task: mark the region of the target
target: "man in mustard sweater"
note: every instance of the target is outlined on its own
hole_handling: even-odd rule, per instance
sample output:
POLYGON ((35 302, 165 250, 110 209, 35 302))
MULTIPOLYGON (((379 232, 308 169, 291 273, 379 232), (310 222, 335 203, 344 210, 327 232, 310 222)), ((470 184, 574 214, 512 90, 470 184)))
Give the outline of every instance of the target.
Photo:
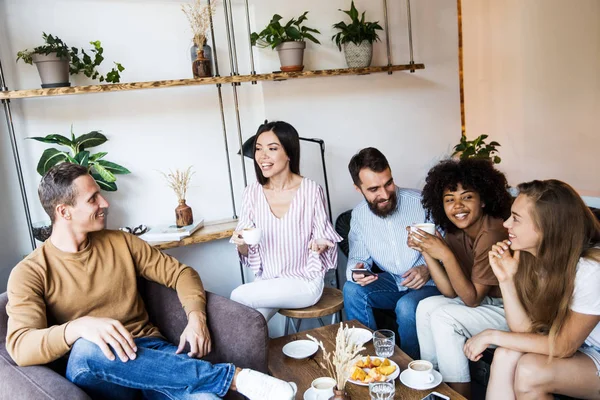
POLYGON ((198 359, 211 351, 211 341, 206 322, 204 288, 197 272, 130 234, 103 229, 108 203, 85 167, 76 164, 62 163, 52 168, 42 179, 38 191, 43 207, 53 222, 53 230, 50 238, 15 267, 11 273, 8 284, 8 327, 6 348, 18 365, 25 366, 50 363, 70 352, 66 377, 95 398, 130 399, 138 389, 148 398, 193 399, 223 397, 229 389, 238 391, 252 400, 292 400, 296 391, 295 384, 282 381, 256 371, 237 368, 231 364, 214 364, 198 359), (138 275, 175 289, 188 317, 188 323, 177 346, 167 342, 151 323, 137 288, 138 275), (182 354, 187 341, 191 352, 182 354), (47 314, 52 318, 52 324, 47 322, 47 314))

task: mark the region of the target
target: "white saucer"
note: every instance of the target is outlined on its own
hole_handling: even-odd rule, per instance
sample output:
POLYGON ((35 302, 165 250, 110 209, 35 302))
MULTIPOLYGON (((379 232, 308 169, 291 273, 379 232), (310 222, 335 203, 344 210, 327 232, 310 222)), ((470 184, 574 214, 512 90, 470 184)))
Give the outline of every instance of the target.
POLYGON ((425 384, 421 386, 414 385, 409 383, 407 378, 408 368, 400 374, 400 381, 406 386, 412 389, 419 390, 428 390, 436 387, 442 383, 442 376, 437 370, 432 370, 432 373, 435 379, 430 383, 425 384))
POLYGON ((311 387, 305 391, 303 396, 303 400, 316 400, 317 396, 316 398, 317 394, 315 392, 313 387, 311 387))
POLYGON ((292 358, 299 359, 303 359, 308 357, 316 353, 318 349, 318 345, 314 342, 310 340, 297 340, 289 343, 284 346, 282 350, 285 355, 292 358))
POLYGON ((348 340, 353 342, 357 344, 358 345, 362 345, 370 341, 371 340, 373 335, 372 332, 366 329, 360 328, 351 328, 350 331, 351 332, 348 338, 348 340))

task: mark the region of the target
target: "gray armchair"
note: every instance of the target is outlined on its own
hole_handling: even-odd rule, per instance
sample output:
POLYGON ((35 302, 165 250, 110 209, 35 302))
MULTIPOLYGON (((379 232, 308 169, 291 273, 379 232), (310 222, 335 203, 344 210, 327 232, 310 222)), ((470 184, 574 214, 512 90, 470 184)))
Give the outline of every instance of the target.
MULTIPOLYGON (((260 313, 252 309, 212 293, 207 293, 207 308, 208 324, 212 340, 212 352, 203 359, 214 363, 228 362, 242 368, 250 368, 266 373, 268 356, 268 334, 266 322, 260 313)), ((8 317, 6 313, 7 296, 4 292, 0 297, 0 399, 20 400, 49 399, 90 400, 90 396, 63 377, 66 364, 64 358, 46 366, 18 367, 7 352, 5 346, 8 317)), ((140 293, 144 299, 151 320, 171 343, 178 343, 180 335, 186 324, 187 320, 175 291, 155 283, 140 279, 139 284, 140 293)), ((231 391, 226 399, 241 399, 245 397, 231 391)))

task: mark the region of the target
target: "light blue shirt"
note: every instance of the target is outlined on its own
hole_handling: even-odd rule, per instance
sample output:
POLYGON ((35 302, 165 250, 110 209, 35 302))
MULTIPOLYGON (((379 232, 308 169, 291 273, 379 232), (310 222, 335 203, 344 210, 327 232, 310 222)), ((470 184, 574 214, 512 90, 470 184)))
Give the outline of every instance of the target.
MULTIPOLYGON (((384 218, 375 215, 370 209, 366 200, 364 200, 352 210, 351 226, 348 238, 349 242, 349 254, 346 274, 348 281, 352 281, 352 274, 351 269, 361 262, 365 264, 365 268, 370 269, 375 262, 383 271, 388 272, 394 277, 400 291, 408 289, 400 285, 403 280, 402 275, 413 267, 426 264, 422 256, 418 251, 411 249, 407 246, 408 234, 405 227, 418 223, 426 222, 426 214, 421 204, 421 193, 417 190, 400 188, 396 187, 396 193, 398 201, 396 211, 384 218)), ((434 282, 430 279, 425 285, 435 286, 434 282)))

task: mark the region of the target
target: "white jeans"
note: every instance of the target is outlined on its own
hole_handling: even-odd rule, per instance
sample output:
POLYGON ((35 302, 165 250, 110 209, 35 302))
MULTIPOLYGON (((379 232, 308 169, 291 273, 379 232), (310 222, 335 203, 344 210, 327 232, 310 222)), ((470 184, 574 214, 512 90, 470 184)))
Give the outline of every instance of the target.
POLYGON ((461 383, 470 382, 469 361, 464 353, 463 348, 467 339, 487 329, 493 329, 507 331, 509 330, 505 317, 502 298, 485 297, 480 306, 476 307, 469 307, 458 297, 452 299, 442 296, 433 296, 420 301, 416 313, 416 323, 421 355, 422 359, 430 361, 442 375, 444 382, 461 383))
POLYGON ((255 309, 263 314, 263 315, 268 322, 281 308, 302 308, 311 306, 317 303, 321 297, 324 285, 324 278, 316 278, 310 281, 297 278, 276 278, 274 279, 262 280, 258 279, 253 282, 242 285, 232 291, 230 299, 255 309))

